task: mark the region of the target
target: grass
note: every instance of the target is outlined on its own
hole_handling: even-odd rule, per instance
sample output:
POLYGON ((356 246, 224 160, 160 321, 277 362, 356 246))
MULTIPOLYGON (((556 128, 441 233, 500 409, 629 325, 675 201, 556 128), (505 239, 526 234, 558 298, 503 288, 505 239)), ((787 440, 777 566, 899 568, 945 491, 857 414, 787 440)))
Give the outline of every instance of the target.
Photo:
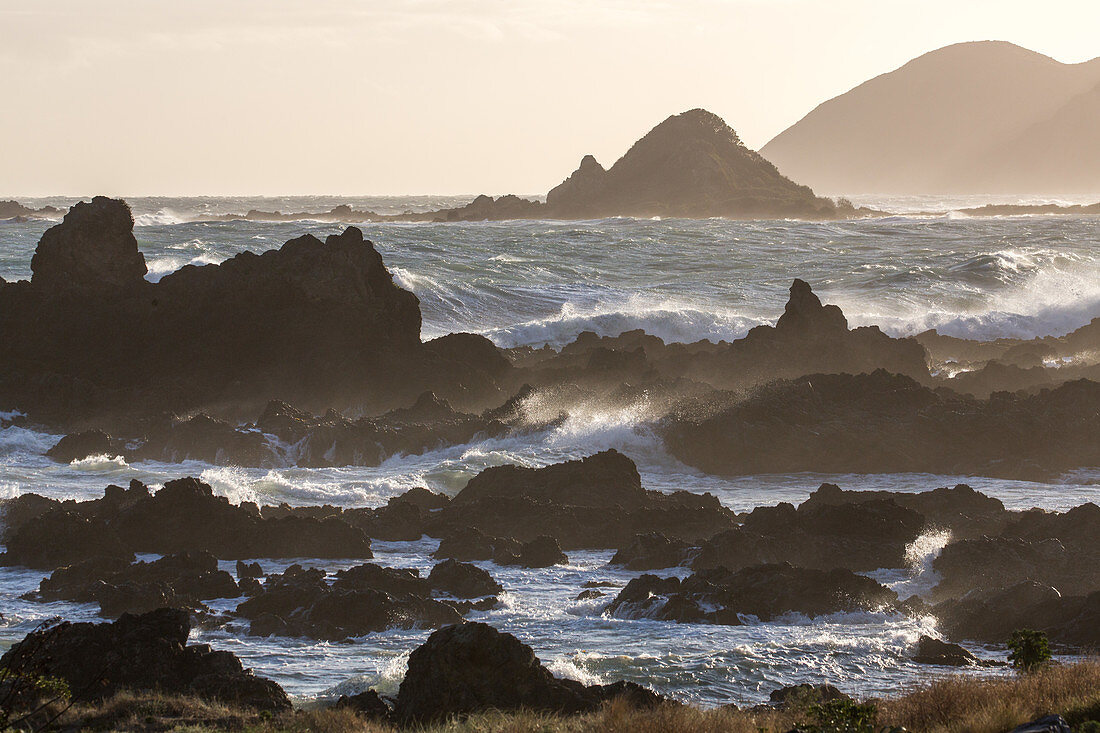
MULTIPOLYGON (((1029 675, 1001 678, 982 678, 961 675, 942 678, 892 697, 875 700, 877 728, 900 726, 918 733, 1002 733, 1022 723, 1050 713, 1060 713, 1077 729, 1087 721, 1100 719, 1100 660, 1054 666, 1029 675)), ((397 733, 391 725, 367 721, 348 710, 322 709, 300 710, 276 716, 262 715, 192 698, 126 692, 96 706, 75 705, 56 724, 63 729, 194 732, 239 731, 246 733, 304 733, 315 731, 338 733, 397 733)), ((805 708, 785 711, 770 709, 708 709, 671 705, 648 711, 638 711, 616 701, 591 714, 571 717, 522 712, 487 712, 421 729, 419 733, 731 733, 785 732, 809 719, 805 708)))

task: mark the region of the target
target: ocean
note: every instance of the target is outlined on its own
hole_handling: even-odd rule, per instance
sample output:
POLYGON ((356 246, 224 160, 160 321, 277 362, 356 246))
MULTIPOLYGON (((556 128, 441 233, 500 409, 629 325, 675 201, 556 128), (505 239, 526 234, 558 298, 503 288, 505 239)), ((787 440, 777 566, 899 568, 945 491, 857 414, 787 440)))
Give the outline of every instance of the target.
MULTIPOLYGON (((424 339, 462 330, 484 334, 501 346, 562 346, 586 330, 609 336, 639 327, 668 341, 731 340, 779 317, 793 278, 807 279, 824 301, 840 305, 852 325, 877 325, 893 335, 912 335, 933 327, 946 334, 977 339, 1062 335, 1100 316, 1100 219, 1068 216, 966 217, 958 209, 990 202, 1019 203, 1017 199, 976 197, 967 199, 852 197, 858 203, 897 213, 886 217, 842 222, 611 219, 576 222, 361 224, 398 282, 421 299, 424 339)), ((471 616, 518 635, 556 674, 589 682, 631 679, 683 700, 706 705, 758 703, 778 686, 823 679, 860 696, 889 693, 946 671, 910 663, 907 653, 920 634, 935 632, 935 620, 862 613, 812 619, 793 617, 729 628, 613 618, 602 612, 607 598, 574 601, 585 580, 626 581, 635 574, 608 568, 609 552, 570 552, 570 565, 531 571, 482 563, 507 589, 498 608, 471 616)), ((58 465, 41 455, 61 437, 29 427, 0 426, 0 498, 32 491, 55 497, 90 498, 135 477, 154 486, 184 475, 198 476, 234 501, 374 507, 416 485, 454 494, 481 468, 507 463, 540 466, 614 447, 636 460, 647 489, 711 491, 735 511, 783 501, 799 502, 825 480, 847 489, 918 491, 965 482, 1015 508, 1063 509, 1100 498, 1100 471, 1078 471, 1047 484, 933 475, 778 475, 719 478, 700 473, 668 456, 646 422, 644 405, 609 414, 578 405, 565 422, 540 432, 450 447, 418 456, 394 456, 378 467, 248 469, 200 464, 135 463, 107 456, 58 465)), ((463 204, 471 197, 131 198, 138 241, 153 281, 184 265, 217 263, 241 251, 264 251, 307 232, 323 238, 344 226, 305 220, 275 223, 208 220, 213 215, 259 210, 321 212, 341 204, 385 214, 463 204)), ((409 651, 426 638, 428 630, 394 630, 341 643, 246 637, 241 623, 193 631, 194 638, 236 653, 259 674, 275 679, 300 701, 374 686, 383 694, 396 692, 409 651)), ((4 567, 0 572, 0 643, 8 646, 45 617, 96 618, 91 605, 29 602, 18 597, 37 586, 43 573, 4 567)), ((0 221, 0 278, 29 278, 31 254, 50 221, 0 221)), ((914 543, 909 570, 874 574, 906 598, 936 584, 930 562, 948 538, 933 533, 914 543)), ((379 563, 430 570, 435 540, 374 543, 379 563)), ((23 199, 24 204, 67 206, 75 199, 23 199)), ((350 563, 304 559, 297 561, 335 570, 350 563)), ((1003 657, 1003 648, 977 648, 978 656, 1003 657)), ((1093 203, 1098 197, 1066 197, 1065 203, 1093 203)), ((291 563, 261 561, 268 571, 291 563)), ((231 611, 235 600, 212 604, 231 611)))

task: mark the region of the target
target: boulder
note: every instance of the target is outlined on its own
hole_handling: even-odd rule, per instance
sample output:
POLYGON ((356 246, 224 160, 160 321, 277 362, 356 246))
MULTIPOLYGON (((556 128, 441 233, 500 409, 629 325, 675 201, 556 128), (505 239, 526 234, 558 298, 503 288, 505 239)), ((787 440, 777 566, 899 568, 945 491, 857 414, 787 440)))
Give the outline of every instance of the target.
POLYGON ((428 582, 434 590, 446 593, 456 598, 477 598, 495 595, 503 591, 503 587, 486 571, 473 565, 449 559, 435 565, 428 577, 428 582))
POLYGON ((922 634, 919 639, 912 660, 919 664, 961 667, 966 666, 976 666, 981 663, 975 656, 960 645, 942 641, 922 634))
POLYGON ((674 567, 689 561, 694 548, 681 540, 671 540, 662 534, 654 532, 635 536, 629 544, 619 549, 608 564, 620 566, 628 570, 640 571, 674 567))
POLYGON ((636 707, 653 707, 663 702, 660 696, 635 684, 627 682, 586 687, 575 681, 557 679, 541 664, 531 648, 513 636, 481 623, 469 623, 440 629, 410 655, 407 672, 398 693, 394 714, 400 724, 410 726, 491 710, 510 711, 523 709, 535 712, 571 714, 593 711, 609 699, 624 698, 636 707))
POLYGON ((43 675, 60 679, 84 701, 94 702, 108 698, 123 690, 148 691, 178 695, 193 695, 231 705, 275 712, 290 710, 290 702, 281 688, 272 681, 256 677, 230 652, 213 650, 207 645, 187 645, 190 623, 186 610, 160 609, 140 615, 125 614, 113 623, 96 624, 63 622, 57 626, 33 632, 3 655, 0 666, 23 665, 35 668, 43 675))
POLYGON ((103 455, 115 456, 121 454, 110 435, 103 431, 93 429, 65 436, 54 446, 46 452, 47 457, 63 463, 70 463, 77 460, 81 460, 92 456, 103 455))

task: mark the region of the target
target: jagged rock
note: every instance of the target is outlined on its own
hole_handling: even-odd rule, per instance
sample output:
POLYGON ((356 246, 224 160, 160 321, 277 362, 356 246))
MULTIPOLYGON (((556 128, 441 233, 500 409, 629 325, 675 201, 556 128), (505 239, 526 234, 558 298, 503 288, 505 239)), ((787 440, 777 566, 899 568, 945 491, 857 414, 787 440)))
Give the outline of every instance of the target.
POLYGON ((425 391, 483 409, 507 395, 497 382, 512 368, 488 340, 474 334, 429 345, 420 341, 421 314, 416 296, 396 286, 375 247, 353 226, 322 241, 309 234, 289 241, 280 248, 260 254, 245 251, 217 265, 188 265, 154 283, 145 281, 146 266, 133 235, 131 214, 126 202, 99 197, 73 207, 63 222, 45 233, 32 262, 32 281, 0 284, 0 342, 21 344, 0 354, 0 402, 19 405, 40 420, 84 428, 91 422, 106 428, 168 413, 191 415, 212 405, 228 416, 254 414, 274 395, 298 405, 347 406, 377 412, 408 404, 425 391))
POLYGON ((46 456, 63 463, 68 463, 99 455, 107 455, 112 456, 121 454, 110 435, 103 431, 94 429, 74 434, 66 435, 54 446, 46 452, 46 456))
POLYGON ((117 297, 119 293, 142 287, 147 270, 144 257, 139 251, 132 232, 133 220, 128 208, 120 201, 97 196, 90 202, 80 202, 74 205, 61 222, 44 233, 31 262, 32 284, 37 290, 54 295, 89 295, 117 297))
POLYGON ((684 579, 643 575, 630 581, 606 609, 609 614, 629 618, 650 618, 688 623, 740 625, 742 615, 752 615, 765 622, 786 613, 800 613, 810 617, 840 612, 896 608, 898 601, 897 594, 870 579, 845 570, 823 571, 792 567, 789 563, 752 566, 733 572, 722 568, 700 571, 684 579))
POLYGON ((932 567, 940 575, 940 581, 934 590, 935 597, 940 599, 961 596, 975 589, 987 590, 1010 586, 1026 580, 1032 580, 1055 586, 1069 594, 1077 594, 1100 590, 1100 569, 1088 559, 1096 556, 1096 552, 1084 555, 1069 551, 1056 537, 1035 541, 1004 537, 985 537, 954 542, 946 546, 934 560, 932 567))
POLYGON ((649 533, 635 536, 630 543, 616 552, 608 564, 621 566, 628 570, 639 571, 675 567, 690 559, 692 546, 680 540, 672 540, 659 533, 649 533))
POLYGON ((952 599, 938 603, 932 610, 948 638, 972 640, 991 643, 1005 643, 1013 631, 1024 628, 1040 630, 1047 633, 1052 642, 1084 648, 1094 648, 1100 645, 1100 591, 1087 595, 1065 596, 1054 588, 1034 581, 1026 581, 1007 588, 974 591, 958 599, 952 599))
POLYGON ((777 334, 819 337, 833 333, 845 334, 848 330, 848 323, 839 307, 835 305, 823 305, 818 296, 812 292, 811 285, 800 279, 795 279, 790 288, 790 295, 783 314, 776 323, 775 330, 777 334))
POLYGON ((517 556, 522 548, 522 544, 512 538, 503 538, 489 537, 475 527, 464 527, 451 534, 445 535, 432 556, 437 559, 454 559, 460 561, 477 561, 494 560, 501 564, 517 556))
POLYGON ((336 641, 393 628, 429 628, 461 622, 461 614, 451 605, 432 599, 430 582, 413 571, 366 564, 339 571, 331 586, 325 581, 325 573, 318 569, 304 569, 298 565, 291 566, 284 573, 267 576, 262 592, 240 603, 237 614, 251 621, 250 634, 258 636, 278 635, 306 637, 322 640, 336 641))
POLYGON ((538 712, 571 714, 592 711, 608 699, 624 698, 636 707, 653 707, 664 701, 660 696, 635 684, 626 682, 586 687, 575 681, 558 679, 542 666, 530 647, 522 643, 515 637, 481 623, 469 623, 440 629, 410 655, 407 674, 401 684, 394 712, 396 720, 403 725, 416 725, 492 709, 506 711, 522 709, 538 712))
POLYGON ((608 450, 583 459, 556 464, 537 469, 508 465, 490 467, 477 474, 452 500, 455 505, 469 504, 482 500, 520 496, 574 506, 639 508, 644 504, 647 497, 636 467, 629 458, 614 450, 608 450))
POLYGON ((241 594, 231 575, 218 569, 216 557, 204 552, 186 552, 166 556, 155 561, 131 564, 121 557, 96 557, 56 570, 40 584, 36 600, 48 601, 63 600, 99 603, 103 617, 116 618, 124 613, 139 614, 166 607, 192 610, 204 608, 201 600, 220 598, 234 598, 241 594))
POLYGON ((829 570, 835 568, 863 571, 906 566, 906 548, 920 535, 925 526, 925 518, 915 511, 901 507, 889 499, 845 505, 806 503, 797 508, 785 502, 773 507, 758 507, 745 516, 741 526, 718 534, 702 544, 691 561, 694 569, 721 567, 736 569, 760 564, 788 562, 801 567, 829 570))
POLYGON ((501 564, 517 564, 527 568, 543 568, 561 564, 568 564, 568 559, 555 538, 543 535, 523 544, 517 556, 501 564))
POLYGON ((103 499, 83 502, 54 503, 44 514, 21 516, 21 524, 5 532, 7 551, 0 559, 4 564, 53 569, 98 555, 131 557, 134 552, 168 554, 189 551, 206 551, 221 559, 268 557, 310 557, 371 558, 370 541, 364 532, 335 515, 320 519, 296 516, 263 518, 254 505, 233 505, 224 497, 215 496, 210 486, 192 477, 168 482, 153 495, 142 483, 133 481, 129 490, 110 486, 103 499), (69 540, 62 544, 46 538, 65 536, 69 540))
POLYGON ((346 708, 354 711, 358 714, 371 720, 386 721, 391 717, 391 709, 375 690, 369 689, 363 692, 353 695, 341 695, 334 705, 335 708, 341 709, 346 708))
POLYGON ((888 500, 923 515, 933 527, 950 530, 956 539, 977 537, 987 534, 999 534, 1015 515, 1007 511, 1000 500, 985 495, 964 484, 916 493, 881 491, 844 491, 834 484, 821 484, 799 508, 805 509, 824 504, 842 505, 855 504, 879 500, 888 500))
POLYGON ((428 582, 434 590, 441 591, 457 598, 476 598, 495 595, 503 591, 503 587, 486 571, 473 565, 449 559, 435 565, 428 577, 428 582))
POLYGON ((190 624, 186 610, 160 609, 138 616, 126 614, 113 623, 101 624, 64 622, 55 628, 34 632, 3 655, 0 666, 19 664, 34 656, 42 675, 61 679, 86 702, 109 698, 121 690, 154 691, 168 694, 193 695, 225 703, 276 712, 290 709, 290 702, 281 688, 272 681, 253 676, 231 652, 212 651, 208 645, 186 645, 190 624))
POLYGON ((977 666, 981 662, 971 653, 959 645, 938 640, 922 634, 919 639, 912 660, 919 664, 924 664, 961 667, 962 666, 977 666))
POLYGON ((815 374, 768 385, 746 398, 738 395, 728 408, 717 408, 701 419, 684 414, 668 422, 664 438, 673 454, 690 465, 718 474, 747 474, 777 472, 877 473, 910 472, 977 475, 1036 480, 1073 468, 1100 463, 1100 425, 1092 418, 1100 408, 1100 383, 1081 380, 1029 396, 997 394, 984 402, 942 390, 934 391, 907 377, 878 370, 870 374, 815 374))
POLYGON ((120 557, 133 560, 133 552, 114 530, 102 521, 84 517, 56 508, 26 522, 13 531, 6 534, 6 552, 0 555, 0 565, 10 566, 17 565, 40 569, 51 569, 75 563, 87 558, 98 556, 120 557), (58 538, 66 538, 62 543, 58 538))
POLYGON ((264 574, 259 562, 246 563, 238 559, 235 566, 238 580, 255 579, 261 578, 264 574))
MULTIPOLYGON (((486 537, 513 537, 525 543, 544 535, 554 538, 563 549, 613 547, 625 544, 636 534, 656 531, 671 537, 697 540, 733 526, 733 516, 713 495, 682 492, 667 494, 643 489, 634 462, 613 449, 582 459, 535 469, 506 466, 488 468, 473 478, 445 508, 432 515, 425 530, 430 536, 448 538, 462 537, 468 553, 455 559, 486 559, 486 543, 479 536, 466 534, 472 527, 486 537)), ((439 553, 458 551, 459 545, 441 546, 439 553)), ((497 548, 490 556, 506 562, 497 548)))

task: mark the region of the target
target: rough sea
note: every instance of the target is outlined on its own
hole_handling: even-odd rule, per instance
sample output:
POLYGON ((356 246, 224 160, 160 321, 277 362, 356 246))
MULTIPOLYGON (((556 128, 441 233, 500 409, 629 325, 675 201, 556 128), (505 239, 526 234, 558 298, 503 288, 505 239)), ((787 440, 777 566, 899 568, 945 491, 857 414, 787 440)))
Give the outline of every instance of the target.
MULTIPOLYGON (((361 224, 398 282, 422 302, 424 339, 462 330, 484 334, 501 346, 562 346, 585 329, 609 336, 639 327, 668 341, 732 340, 780 315, 793 277, 807 279, 824 301, 839 304, 853 325, 878 325, 893 335, 911 335, 933 327, 948 335, 979 339, 1062 335, 1100 316, 1100 218, 1057 216, 968 218, 958 208, 1018 200, 854 197, 855 202, 898 213, 887 217, 843 222, 609 219, 579 222, 361 224)), ((533 571, 483 564, 507 589, 498 608, 470 616, 511 632, 531 645, 555 674, 590 682, 630 679, 700 705, 758 703, 783 684, 825 680, 858 695, 885 694, 953 671, 908 662, 910 647, 922 633, 935 633, 935 621, 866 613, 720 627, 618 619, 602 613, 606 599, 573 601, 586 580, 626 581, 634 574, 608 568, 609 552, 570 552, 570 565, 533 571)), ((31 491, 54 497, 91 498, 134 477, 155 486, 178 476, 197 475, 234 501, 375 506, 416 485, 454 494, 481 468, 507 463, 540 466, 614 447, 636 460, 647 489, 710 491, 736 511, 782 501, 799 502, 825 480, 847 489, 925 490, 965 482, 1015 508, 1063 509, 1100 498, 1100 469, 1075 472, 1049 484, 931 475, 775 475, 717 479, 682 465, 666 453, 637 410, 605 413, 578 407, 566 422, 545 432, 456 446, 418 456, 390 458, 381 467, 248 469, 200 464, 128 463, 106 456, 60 466, 42 456, 61 436, 22 427, 0 427, 0 499, 31 491)), ((129 198, 151 281, 188 264, 217 263, 243 250, 264 251, 307 232, 323 237, 344 227, 310 220, 274 223, 209 220, 209 216, 252 209, 321 212, 341 204, 385 214, 463 204, 471 197, 313 197, 273 198, 129 198)), ((384 694, 396 692, 408 654, 430 631, 390 631, 340 643, 248 637, 241 623, 224 628, 193 631, 194 638, 234 652, 260 674, 275 679, 300 701, 373 687, 384 694)), ((66 603, 39 604, 18 599, 42 580, 42 572, 5 567, 0 570, 0 647, 16 641, 45 617, 95 620, 94 606, 66 603)), ((0 221, 0 278, 29 278, 31 254, 50 221, 0 221)), ((934 533, 914 543, 909 570, 873 574, 905 597, 928 590, 937 582, 929 564, 949 538, 934 533)), ((375 544, 377 563, 430 570, 435 540, 375 544)), ((1022 203, 1094 203, 1098 196, 1026 200, 1022 203)), ((66 207, 77 199, 19 199, 25 205, 66 207)), ((1003 657, 1003 648, 971 648, 982 657, 1003 657)), ((298 560, 334 571, 351 563, 298 560)), ((264 570, 280 570, 291 563, 263 561, 264 570)), ((20 406, 0 405, 0 418, 20 406)), ((236 600, 211 604, 230 611, 236 600)))

